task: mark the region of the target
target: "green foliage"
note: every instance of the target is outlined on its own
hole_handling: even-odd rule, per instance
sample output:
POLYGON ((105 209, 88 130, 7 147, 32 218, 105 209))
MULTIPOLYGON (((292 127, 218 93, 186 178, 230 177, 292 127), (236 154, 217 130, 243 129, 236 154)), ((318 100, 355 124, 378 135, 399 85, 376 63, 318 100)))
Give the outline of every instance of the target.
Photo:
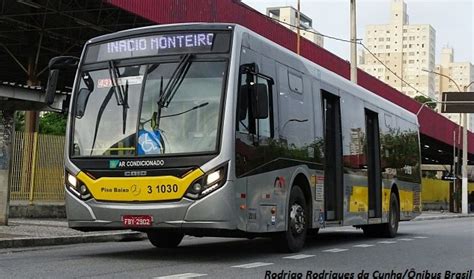
MULTIPOLYGON (((422 95, 417 95, 419 96, 415 96, 414 99, 420 103, 432 102, 434 101, 430 98, 426 97, 422 95)), ((431 108, 434 109, 436 108, 436 103, 428 103, 425 105, 431 108)))
POLYGON ((14 118, 15 124, 15 131, 20 131, 20 132, 24 131, 25 125, 25 112, 21 111, 16 111, 15 114, 14 118))
POLYGON ((51 112, 47 112, 40 116, 39 125, 39 132, 43 134, 60 135, 65 135, 66 130, 67 116, 59 113, 51 112))

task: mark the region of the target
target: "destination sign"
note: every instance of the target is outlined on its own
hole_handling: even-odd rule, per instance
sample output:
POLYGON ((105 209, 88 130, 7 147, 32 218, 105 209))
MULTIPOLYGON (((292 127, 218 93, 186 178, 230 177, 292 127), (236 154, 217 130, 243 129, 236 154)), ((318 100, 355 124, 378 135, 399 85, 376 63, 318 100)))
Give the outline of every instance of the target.
POLYGON ((230 39, 229 34, 217 34, 209 32, 202 32, 198 33, 184 33, 164 34, 148 36, 128 38, 118 40, 90 46, 87 51, 86 56, 86 62, 97 62, 111 60, 170 54, 179 54, 187 52, 197 53, 220 52, 227 51, 230 39), (222 45, 224 42, 224 48, 222 45))

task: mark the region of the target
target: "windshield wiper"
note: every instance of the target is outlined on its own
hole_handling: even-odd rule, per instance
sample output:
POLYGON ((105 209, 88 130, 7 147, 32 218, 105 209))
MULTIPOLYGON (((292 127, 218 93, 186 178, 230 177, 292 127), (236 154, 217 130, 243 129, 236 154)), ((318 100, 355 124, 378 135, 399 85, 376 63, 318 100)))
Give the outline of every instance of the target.
POLYGON ((173 117, 176 116, 184 114, 189 112, 203 107, 208 105, 210 103, 206 102, 201 104, 200 104, 193 107, 185 111, 179 113, 167 115, 161 116, 161 118, 173 117))
POLYGON ((183 56, 179 62, 178 66, 176 67, 167 83, 165 88, 163 88, 163 76, 161 76, 159 95, 157 103, 158 108, 156 113, 152 116, 155 120, 156 125, 152 129, 159 130, 161 116, 161 112, 163 107, 167 107, 175 95, 177 90, 183 81, 186 74, 189 69, 191 62, 192 54, 187 53, 183 56))
POLYGON ((173 98, 177 91, 177 90, 183 81, 186 74, 191 64, 190 58, 191 60, 192 54, 188 54, 184 55, 180 61, 178 65, 172 74, 165 88, 163 89, 161 84, 160 93, 160 97, 157 103, 159 107, 167 107, 173 98))
POLYGON ((114 91, 114 95, 116 99, 118 106, 122 106, 123 133, 124 135, 126 131, 126 125, 127 113, 129 108, 128 101, 128 89, 129 87, 127 79, 125 86, 119 83, 119 79, 120 74, 118 69, 115 65, 114 61, 109 61, 109 69, 108 67, 110 77, 114 91))
POLYGON ((104 111, 114 94, 118 106, 122 106, 123 134, 125 134, 126 130, 126 126, 127 112, 129 107, 128 102, 128 89, 129 87, 127 79, 125 86, 119 85, 118 79, 119 73, 118 69, 115 65, 113 61, 109 61, 109 66, 108 68, 112 86, 103 101, 99 109, 95 124, 95 127, 93 139, 91 151, 91 156, 95 146, 98 130, 104 111))

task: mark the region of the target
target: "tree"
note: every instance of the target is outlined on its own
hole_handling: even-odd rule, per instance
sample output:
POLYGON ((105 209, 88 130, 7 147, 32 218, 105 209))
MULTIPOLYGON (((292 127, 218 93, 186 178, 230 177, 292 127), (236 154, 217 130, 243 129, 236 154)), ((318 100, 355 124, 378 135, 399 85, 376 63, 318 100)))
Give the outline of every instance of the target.
POLYGON ((14 116, 15 122, 15 131, 19 131, 23 132, 24 131, 25 121, 25 112, 23 111, 16 111, 15 114, 15 118, 14 116))
POLYGON ((63 114, 52 112, 46 112, 40 117, 39 124, 39 132, 43 134, 61 135, 65 135, 66 130, 67 116, 63 114))
POLYGON ((420 103, 432 102, 433 103, 428 103, 425 105, 431 108, 431 109, 435 109, 437 104, 430 98, 426 97, 422 95, 419 95, 414 97, 414 99, 420 103))

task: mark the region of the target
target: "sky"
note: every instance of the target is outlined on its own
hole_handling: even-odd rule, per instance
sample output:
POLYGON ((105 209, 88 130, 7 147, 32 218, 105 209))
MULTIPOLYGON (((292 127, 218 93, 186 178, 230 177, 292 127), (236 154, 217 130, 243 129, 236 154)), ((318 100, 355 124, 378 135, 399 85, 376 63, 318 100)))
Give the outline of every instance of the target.
MULTIPOLYGON (((405 0, 410 24, 430 24, 436 31, 436 63, 439 63, 441 49, 448 45, 454 49, 454 62, 461 62, 469 61, 474 64, 474 0, 405 0)), ((301 0, 301 12, 313 19, 313 28, 323 34, 346 39, 350 36, 349 14, 350 0, 301 0)), ((390 6, 391 0, 357 0, 357 38, 365 39, 365 26, 369 24, 386 24, 390 22, 390 6)), ((243 2, 264 14, 266 7, 290 5, 296 7, 298 0, 243 0, 243 2)), ((350 58, 350 44, 325 38, 324 47, 330 51, 347 60, 350 58)))

